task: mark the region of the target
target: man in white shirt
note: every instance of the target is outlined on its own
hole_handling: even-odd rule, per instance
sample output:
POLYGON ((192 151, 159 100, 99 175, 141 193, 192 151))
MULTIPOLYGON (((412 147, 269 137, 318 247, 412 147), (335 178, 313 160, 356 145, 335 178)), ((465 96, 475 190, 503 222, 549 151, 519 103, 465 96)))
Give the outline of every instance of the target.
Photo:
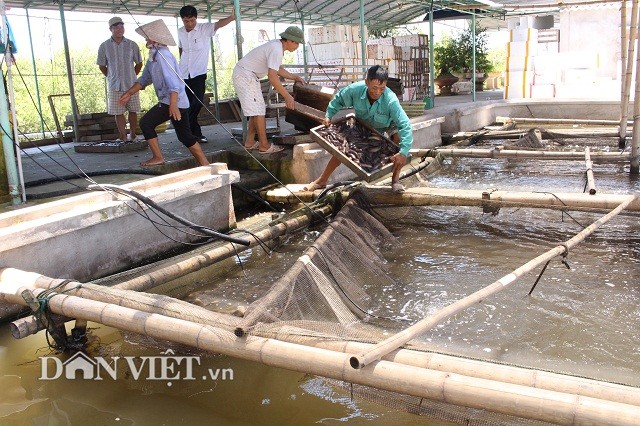
POLYGON ((201 110, 204 96, 210 48, 210 38, 214 36, 217 30, 227 25, 235 19, 234 13, 214 23, 197 23, 197 11, 195 7, 188 5, 180 8, 180 16, 184 25, 178 31, 180 61, 179 66, 181 76, 187 85, 186 92, 189 99, 189 120, 192 134, 198 137, 201 143, 206 143, 207 139, 203 136, 197 117, 201 110))
POLYGON ((305 84, 304 79, 289 72, 282 66, 284 51, 294 52, 304 40, 303 30, 295 26, 289 26, 280 36, 280 40, 274 39, 255 48, 242 57, 235 67, 232 76, 232 80, 241 105, 243 114, 248 118, 248 129, 244 143, 245 149, 256 150, 263 154, 269 154, 283 151, 283 147, 268 143, 266 131, 266 106, 262 92, 260 79, 267 76, 274 88, 283 98, 288 109, 295 109, 295 102, 292 95, 288 93, 280 81, 280 77, 296 81, 305 84), (257 133, 258 141, 254 141, 257 133))

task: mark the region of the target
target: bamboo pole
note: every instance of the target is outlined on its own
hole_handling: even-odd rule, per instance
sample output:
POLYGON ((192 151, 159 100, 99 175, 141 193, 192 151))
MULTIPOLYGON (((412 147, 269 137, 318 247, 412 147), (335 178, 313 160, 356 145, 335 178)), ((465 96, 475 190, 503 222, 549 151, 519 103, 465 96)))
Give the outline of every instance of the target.
MULTIPOLYGON (((506 123, 513 122, 517 124, 537 123, 546 124, 568 124, 575 125, 573 124, 596 125, 605 125, 616 126, 620 124, 620 120, 592 119, 578 119, 556 118, 539 118, 509 117, 497 116, 495 120, 498 123, 506 123)), ((628 121, 628 125, 632 123, 632 121, 628 121)))
MULTIPOLYGON (((487 205, 493 205, 501 207, 515 207, 542 208, 556 210, 609 211, 625 200, 628 195, 608 194, 597 194, 592 196, 580 193, 539 192, 533 193, 509 191, 494 191, 490 193, 480 190, 440 189, 442 188, 423 187, 409 188, 403 193, 395 194, 385 189, 370 186, 362 189, 372 206, 394 205, 423 206, 433 205, 454 206, 472 206, 483 207, 487 205)), ((640 212, 640 200, 632 203, 627 210, 631 212, 640 212)))
MULTIPOLYGON (((10 323, 10 329, 12 336, 16 339, 21 339, 27 337, 45 329, 45 325, 33 315, 30 315, 23 318, 21 318, 10 323)), ((60 326, 68 321, 72 321, 73 319, 54 314, 50 316, 54 326, 60 326)))
POLYGON ((288 233, 293 232, 306 226, 312 221, 315 214, 319 214, 324 217, 332 211, 331 206, 326 205, 318 208, 315 212, 291 218, 268 228, 246 237, 250 244, 246 246, 240 246, 228 243, 184 260, 176 262, 138 277, 116 284, 114 288, 126 290, 145 291, 211 265, 257 245, 261 242, 268 241, 288 233))
MULTIPOLYGON (((440 154, 446 157, 492 158, 533 159, 556 160, 584 160, 584 152, 576 151, 567 152, 555 151, 508 150, 504 149, 460 149, 439 148, 435 149, 414 149, 410 150, 411 154, 419 157, 426 156, 433 156, 440 154)), ((625 163, 629 161, 631 157, 629 153, 607 152, 590 153, 591 161, 599 163, 625 163)))
MULTIPOLYGON (((639 158, 638 159, 640 143, 640 130, 637 129, 640 127, 640 54, 639 54, 636 60, 636 73, 634 105, 633 115, 634 125, 634 129, 632 137, 632 148, 631 152, 630 175, 640 175, 639 158)), ((631 17, 636 19, 636 27, 638 22, 638 5, 637 7, 638 0, 634 0, 634 4, 637 8, 633 17, 631 17)), ((640 38, 637 38, 637 51, 640 53, 640 38)), ((621 139, 619 148, 623 148, 626 144, 623 144, 621 139)), ((630 41, 630 46, 634 44, 630 41)), ((636 29, 636 36, 637 34, 637 27, 636 29)), ((628 69, 627 72, 631 72, 628 69)))
MULTIPOLYGON (((621 53, 621 92, 620 96, 621 107, 624 98, 625 90, 625 82, 623 77, 626 75, 627 57, 627 45, 628 47, 627 28, 626 24, 627 18, 627 4, 626 0, 621 0, 621 23, 620 28, 621 32, 620 37, 621 43, 620 47, 621 53)), ((622 122, 622 113, 620 119, 622 122)))
POLYGON ((597 194, 596 193, 594 178, 592 164, 589 147, 586 147, 584 152, 586 169, 587 182, 587 186, 589 194, 593 195, 597 194))
POLYGON ((419 336, 448 318, 492 295, 501 291, 534 268, 550 260, 559 255, 568 253, 569 250, 585 239, 601 226, 605 224, 636 200, 640 194, 636 194, 625 198, 627 199, 609 213, 599 219, 567 241, 540 255, 488 286, 466 297, 451 304, 445 308, 390 337, 379 343, 369 350, 350 358, 350 365, 355 369, 360 369, 405 344, 410 340, 419 336))
MULTIPOLYGON (((538 389, 416 367, 385 361, 377 361, 368 368, 356 370, 348 367, 349 361, 347 354, 252 336, 242 339, 236 338, 232 332, 161 315, 146 313, 123 307, 63 294, 48 298, 48 306, 52 312, 76 318, 80 318, 159 339, 163 339, 209 351, 261 363, 269 366, 307 373, 433 400, 563 425, 592 424, 617 426, 636 425, 640 414, 640 407, 632 405, 538 389)), ((0 288, 0 298, 12 303, 25 304, 19 293, 25 288, 10 284, 0 288)), ((44 290, 35 289, 34 294, 40 295, 44 290)))
MULTIPOLYGON (((455 356, 410 349, 397 349, 384 356, 382 360, 418 367, 459 374, 468 376, 548 390, 591 397, 616 402, 640 406, 640 388, 579 377, 522 367, 501 364, 455 356)), ((307 345, 324 349, 349 353, 365 352, 374 346, 373 344, 349 341, 336 341, 320 335, 314 337, 307 329, 291 326, 283 326, 275 337, 279 340, 307 345)))
MULTIPOLYGON (((55 289, 56 291, 88 299, 130 308, 150 313, 154 313, 203 324, 215 324, 233 330, 240 324, 241 318, 214 312, 181 300, 158 294, 139 293, 134 291, 102 286, 90 283, 85 283, 51 278, 33 272, 23 271, 13 268, 2 268, 0 272, 0 287, 13 284, 32 290, 38 289, 55 289)), ((15 330, 19 339, 34 332, 31 322, 27 320, 25 324, 17 323, 15 330)))
MULTIPOLYGON (((619 130, 616 128, 562 129, 556 129, 552 130, 544 129, 539 130, 543 139, 572 138, 599 137, 597 138, 619 137, 619 130)), ((453 134, 443 134, 441 139, 451 142, 461 141, 473 137, 479 140, 483 139, 487 140, 506 139, 518 139, 528 132, 523 129, 518 130, 493 130, 482 133, 478 132, 460 132, 453 134)), ((631 131, 627 129, 626 134, 630 135, 631 131)))
MULTIPOLYGON (((626 65, 623 85, 624 91, 621 103, 621 113, 619 129, 619 140, 618 147, 621 149, 625 148, 627 132, 626 130, 627 124, 629 103, 631 80, 633 69, 634 47, 634 41, 637 37, 638 29, 638 0, 632 0, 631 22, 630 35, 627 46, 628 51, 626 59, 627 61, 626 65)), ((626 22, 621 22, 621 26, 626 26, 626 22)))

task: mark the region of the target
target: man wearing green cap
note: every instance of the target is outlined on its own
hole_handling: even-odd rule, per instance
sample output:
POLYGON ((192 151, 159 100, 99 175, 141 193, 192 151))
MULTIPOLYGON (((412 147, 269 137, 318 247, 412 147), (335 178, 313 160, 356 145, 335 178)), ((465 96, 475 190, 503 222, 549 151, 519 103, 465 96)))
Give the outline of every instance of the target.
POLYGON ((260 153, 269 154, 282 151, 283 147, 269 144, 266 131, 266 107, 261 88, 260 79, 266 75, 274 88, 284 99, 287 108, 294 109, 295 105, 293 97, 286 90, 280 81, 280 77, 305 83, 302 77, 291 74, 282 67, 283 56, 285 51, 293 52, 304 42, 303 31, 295 26, 290 26, 284 32, 280 33, 280 40, 272 40, 255 48, 246 54, 235 66, 232 77, 234 86, 242 107, 243 114, 249 118, 248 129, 244 145, 248 149, 258 149, 260 153), (258 141, 254 142, 257 133, 258 141))

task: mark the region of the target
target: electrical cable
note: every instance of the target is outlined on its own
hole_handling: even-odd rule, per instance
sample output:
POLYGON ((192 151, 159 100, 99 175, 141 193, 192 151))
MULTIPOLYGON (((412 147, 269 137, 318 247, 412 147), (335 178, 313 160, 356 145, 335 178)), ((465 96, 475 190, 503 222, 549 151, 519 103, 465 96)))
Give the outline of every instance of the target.
POLYGON ((248 246, 251 245, 249 241, 236 238, 223 234, 201 225, 196 224, 186 219, 167 210, 139 192, 114 185, 108 184, 104 184, 100 185, 91 185, 87 188, 90 190, 103 190, 107 189, 116 190, 142 201, 146 204, 153 207, 167 216, 193 229, 203 233, 226 241, 248 246))
MULTIPOLYGON (((183 232, 186 234, 202 238, 209 237, 210 239, 213 235, 199 235, 186 232, 179 227, 169 223, 156 213, 158 217, 162 219, 164 223, 159 222, 151 218, 137 200, 136 203, 140 209, 140 212, 127 203, 127 201, 122 201, 132 210, 146 219, 165 237, 177 243, 185 245, 200 245, 205 243, 194 243, 176 240, 161 230, 159 226, 167 226, 183 232)), ((87 180, 91 184, 102 188, 106 191, 110 192, 108 188, 100 184, 93 179, 86 173, 82 169, 66 152, 58 142, 57 144, 67 157, 77 168, 83 175, 76 173, 62 164, 38 146, 34 146, 43 154, 64 169, 72 174, 73 177, 87 180)), ((55 177, 57 180, 62 181, 79 190, 85 191, 87 188, 77 185, 57 175, 49 170, 41 164, 24 149, 12 139, 14 139, 3 127, 2 130, 13 142, 14 146, 26 155, 37 165, 45 171, 55 177)), ((16 67, 18 72, 34 106, 41 116, 41 112, 38 109, 31 93, 20 70, 16 67)), ((58 195, 67 195, 61 191, 58 195)), ((147 205, 153 210, 155 206, 147 205)), ((52 131, 47 126, 48 132, 52 131)), ((117 194, 112 192, 113 196, 117 194)))

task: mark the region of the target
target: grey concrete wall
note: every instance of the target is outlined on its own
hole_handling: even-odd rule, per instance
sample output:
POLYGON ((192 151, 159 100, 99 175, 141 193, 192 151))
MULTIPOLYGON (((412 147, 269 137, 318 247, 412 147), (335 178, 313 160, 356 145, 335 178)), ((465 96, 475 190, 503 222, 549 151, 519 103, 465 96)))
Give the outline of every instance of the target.
MULTIPOLYGON (((0 215, 0 267, 11 267, 38 273, 55 278, 68 278, 83 282, 118 272, 158 254, 182 245, 176 241, 192 241, 197 238, 171 228, 159 226, 162 233, 148 220, 139 214, 142 210, 135 203, 126 197, 112 195, 106 192, 92 192, 6 213, 0 215)), ((235 219, 230 184, 239 181, 239 172, 227 170, 226 164, 213 164, 208 167, 200 167, 124 185, 123 187, 137 191, 150 198, 164 208, 195 223, 223 231, 235 226, 235 219)), ((146 210, 154 220, 160 220, 146 210)))

